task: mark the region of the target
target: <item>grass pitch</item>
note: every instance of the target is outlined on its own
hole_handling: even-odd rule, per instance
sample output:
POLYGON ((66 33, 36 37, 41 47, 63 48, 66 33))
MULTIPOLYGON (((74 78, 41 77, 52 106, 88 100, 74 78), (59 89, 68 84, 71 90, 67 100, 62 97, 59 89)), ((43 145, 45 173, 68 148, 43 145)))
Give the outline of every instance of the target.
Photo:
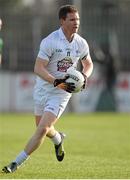
MULTIPOLYGON (((95 113, 93 114, 66 114, 58 121, 56 125, 57 129, 66 133, 67 137, 64 142, 64 146, 66 151, 66 155, 63 162, 58 162, 55 157, 53 144, 50 140, 46 138, 45 142, 38 150, 34 152, 29 160, 19 169, 14 173, 10 174, 6 174, 0 173, 0 179, 129 179, 130 177, 130 114, 104 113, 95 113)), ((32 135, 35 129, 34 116, 27 114, 0 114, 0 168, 1 168, 15 158, 18 153, 23 149, 27 141, 32 135)))

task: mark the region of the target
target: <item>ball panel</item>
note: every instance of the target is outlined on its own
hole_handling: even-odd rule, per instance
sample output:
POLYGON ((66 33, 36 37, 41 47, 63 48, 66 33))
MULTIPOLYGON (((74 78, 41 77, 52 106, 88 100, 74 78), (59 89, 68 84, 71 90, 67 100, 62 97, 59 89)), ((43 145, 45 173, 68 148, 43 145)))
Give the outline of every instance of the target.
POLYGON ((82 87, 84 83, 84 78, 81 72, 80 72, 74 68, 72 68, 72 67, 67 70, 67 75, 71 76, 65 81, 67 82, 74 83, 76 88, 75 87, 75 91, 72 93, 76 93, 80 91, 81 91, 82 87))

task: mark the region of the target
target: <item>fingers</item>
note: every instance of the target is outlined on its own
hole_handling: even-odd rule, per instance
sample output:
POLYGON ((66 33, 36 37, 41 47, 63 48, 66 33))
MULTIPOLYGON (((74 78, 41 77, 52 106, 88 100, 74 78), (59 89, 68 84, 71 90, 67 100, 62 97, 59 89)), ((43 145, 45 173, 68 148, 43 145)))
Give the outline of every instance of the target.
POLYGON ((66 91, 70 93, 71 93, 75 90, 75 86, 74 83, 59 83, 61 84, 57 85, 57 87, 66 91))
POLYGON ((85 89, 87 85, 87 76, 83 73, 82 73, 84 77, 84 83, 82 87, 82 89, 85 89))
POLYGON ((73 91, 75 90, 75 86, 74 83, 66 83, 67 85, 66 91, 74 92, 73 91))
POLYGON ((53 82, 55 88, 57 86, 60 84, 65 82, 65 79, 55 79, 54 84, 53 82))
POLYGON ((64 80, 67 80, 70 76, 69 75, 65 75, 64 80))
POLYGON ((63 83, 65 83, 65 82, 69 77, 69 75, 67 75, 62 79, 55 79, 54 84, 53 82, 54 86, 55 87, 63 83))
POLYGON ((65 84, 67 83, 59 83, 61 84, 57 85, 57 87, 65 90, 67 85, 65 84))
POLYGON ((63 78, 65 79, 56 79, 54 82, 54 87, 57 87, 66 91, 70 93, 74 92, 75 88, 75 84, 73 83, 66 82, 66 80, 71 76, 67 75, 63 78))

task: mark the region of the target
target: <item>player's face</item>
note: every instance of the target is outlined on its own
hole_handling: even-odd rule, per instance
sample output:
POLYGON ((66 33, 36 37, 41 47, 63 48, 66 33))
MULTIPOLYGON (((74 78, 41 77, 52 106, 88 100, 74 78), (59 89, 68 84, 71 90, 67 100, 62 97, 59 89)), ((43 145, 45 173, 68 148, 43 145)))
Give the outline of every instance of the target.
POLYGON ((72 32, 72 34, 77 32, 79 28, 80 22, 79 14, 77 13, 68 13, 66 19, 64 20, 62 20, 62 24, 63 28, 70 32, 71 34, 72 32))

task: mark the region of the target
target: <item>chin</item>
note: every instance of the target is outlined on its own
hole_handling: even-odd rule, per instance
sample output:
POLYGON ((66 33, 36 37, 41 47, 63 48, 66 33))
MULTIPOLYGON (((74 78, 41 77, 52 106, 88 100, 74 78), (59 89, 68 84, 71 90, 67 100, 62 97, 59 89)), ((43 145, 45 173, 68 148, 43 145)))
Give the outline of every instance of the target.
POLYGON ((75 31, 76 34, 78 31, 78 29, 73 30, 75 31))
POLYGON ((77 33, 79 31, 77 30, 73 30, 73 33, 77 33))

